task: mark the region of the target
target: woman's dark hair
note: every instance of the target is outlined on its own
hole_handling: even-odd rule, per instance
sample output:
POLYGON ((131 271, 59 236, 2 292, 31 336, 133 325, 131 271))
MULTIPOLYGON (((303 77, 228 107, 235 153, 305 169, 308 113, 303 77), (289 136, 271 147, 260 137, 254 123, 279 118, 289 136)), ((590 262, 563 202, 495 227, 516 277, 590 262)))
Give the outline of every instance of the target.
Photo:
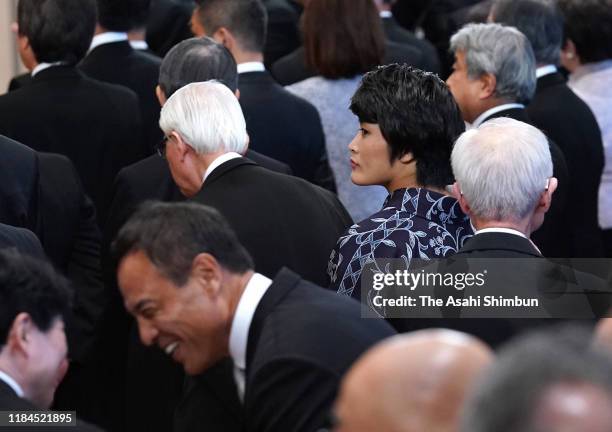
POLYGON ((366 72, 382 63, 384 55, 384 34, 381 21, 377 10, 372 0, 310 0, 306 5, 303 16, 302 26, 305 54, 305 59, 307 66, 323 76, 330 79, 349 78, 366 72))
POLYGON ((565 38, 573 41, 582 63, 592 63, 612 59, 612 0, 559 0, 559 6, 565 18, 565 38))
POLYGON ((434 74, 425 72, 407 65, 392 64, 380 67, 366 74, 351 101, 350 109, 359 119, 361 123, 378 124, 382 134, 389 146, 391 162, 410 152, 416 160, 417 180, 420 185, 441 188, 453 182, 453 178, 450 157, 454 141, 466 129, 460 111, 446 84, 434 74))

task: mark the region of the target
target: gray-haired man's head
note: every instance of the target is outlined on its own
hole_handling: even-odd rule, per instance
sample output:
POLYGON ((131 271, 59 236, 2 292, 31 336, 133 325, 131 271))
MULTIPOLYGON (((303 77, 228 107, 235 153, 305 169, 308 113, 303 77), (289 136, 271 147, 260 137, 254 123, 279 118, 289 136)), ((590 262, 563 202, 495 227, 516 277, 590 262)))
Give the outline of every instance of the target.
POLYGON ((507 103, 528 103, 535 93, 536 79, 536 64, 533 51, 527 38, 515 28, 494 24, 468 24, 451 37, 451 47, 456 59, 452 73, 447 82, 461 109, 465 120, 471 122, 488 109, 507 103))
POLYGON ((179 43, 166 54, 161 64, 159 78, 159 89, 163 94, 163 100, 167 99, 179 89, 190 83, 215 80, 227 86, 232 92, 236 92, 238 85, 238 76, 236 63, 230 52, 222 45, 207 37, 188 39, 179 43))

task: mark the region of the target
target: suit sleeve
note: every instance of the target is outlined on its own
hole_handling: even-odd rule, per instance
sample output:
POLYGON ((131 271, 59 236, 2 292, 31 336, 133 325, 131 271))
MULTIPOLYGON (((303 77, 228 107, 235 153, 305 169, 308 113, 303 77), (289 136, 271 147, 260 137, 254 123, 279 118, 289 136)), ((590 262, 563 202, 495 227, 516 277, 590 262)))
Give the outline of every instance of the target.
POLYGON ((260 432, 290 431, 295 432, 314 432, 324 425, 327 419, 336 395, 340 377, 335 373, 322 366, 307 360, 299 359, 279 359, 268 363, 256 372, 247 385, 245 404, 246 412, 246 420, 250 430, 260 432))

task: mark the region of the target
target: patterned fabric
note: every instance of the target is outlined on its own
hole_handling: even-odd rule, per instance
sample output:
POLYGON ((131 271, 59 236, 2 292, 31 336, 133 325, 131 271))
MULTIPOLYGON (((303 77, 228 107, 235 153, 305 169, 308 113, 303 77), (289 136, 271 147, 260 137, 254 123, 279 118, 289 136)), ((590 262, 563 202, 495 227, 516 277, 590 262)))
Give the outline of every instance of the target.
POLYGON ((397 189, 386 200, 381 211, 350 227, 345 235, 341 236, 331 255, 328 265, 328 271, 331 281, 330 288, 343 295, 360 297, 359 285, 363 268, 379 258, 396 258, 404 260, 405 268, 409 269, 412 258, 428 259, 445 257, 456 253, 474 233, 468 217, 463 213, 456 199, 430 190, 419 188, 397 189))
POLYGON ((612 103, 612 59, 600 62, 587 64, 580 67, 570 76, 569 85, 575 93, 585 101, 592 111, 596 118, 602 133, 604 149, 605 164, 599 191, 599 224, 604 229, 612 229, 612 103))

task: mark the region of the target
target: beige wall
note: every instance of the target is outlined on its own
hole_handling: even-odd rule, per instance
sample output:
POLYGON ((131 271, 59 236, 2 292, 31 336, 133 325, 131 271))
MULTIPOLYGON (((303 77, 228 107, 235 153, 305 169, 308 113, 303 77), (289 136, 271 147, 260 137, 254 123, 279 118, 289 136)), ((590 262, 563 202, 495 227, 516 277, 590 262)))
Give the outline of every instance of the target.
POLYGON ((14 20, 17 0, 0 0, 0 94, 3 94, 6 90, 9 82, 12 77, 24 70, 18 58, 18 54, 16 50, 14 36, 11 30, 11 24, 14 20))

